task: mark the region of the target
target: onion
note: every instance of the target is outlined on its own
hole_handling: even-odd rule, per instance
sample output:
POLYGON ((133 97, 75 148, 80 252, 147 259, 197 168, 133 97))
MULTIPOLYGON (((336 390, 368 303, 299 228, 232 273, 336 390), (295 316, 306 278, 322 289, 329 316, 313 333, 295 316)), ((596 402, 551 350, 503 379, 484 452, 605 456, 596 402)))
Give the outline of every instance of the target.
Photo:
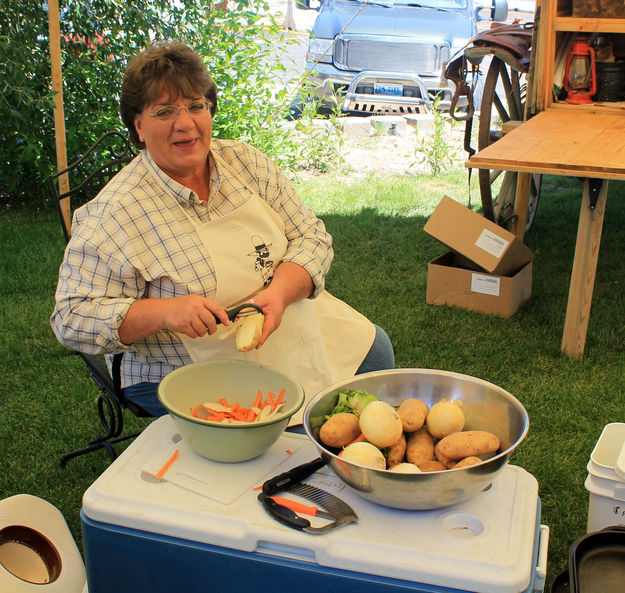
POLYGON ((461 408, 461 402, 452 402, 448 400, 442 400, 433 405, 430 410, 427 417, 426 422, 428 432, 435 438, 442 438, 456 432, 463 431, 465 421, 464 414, 461 408))
POLYGON ((395 408, 386 402, 380 400, 369 403, 362 411, 360 417, 360 429, 367 441, 378 447, 383 448, 392 446, 401 438, 403 431, 403 425, 400 417, 395 408))

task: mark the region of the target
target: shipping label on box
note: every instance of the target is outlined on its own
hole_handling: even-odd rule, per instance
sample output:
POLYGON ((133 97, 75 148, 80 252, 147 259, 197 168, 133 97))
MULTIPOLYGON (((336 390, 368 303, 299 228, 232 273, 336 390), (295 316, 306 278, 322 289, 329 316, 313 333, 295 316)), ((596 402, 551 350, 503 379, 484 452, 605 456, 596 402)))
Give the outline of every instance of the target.
POLYGON ((471 278, 471 291, 477 293, 495 296, 500 296, 500 289, 501 279, 496 276, 488 276, 488 275, 472 273, 471 278))

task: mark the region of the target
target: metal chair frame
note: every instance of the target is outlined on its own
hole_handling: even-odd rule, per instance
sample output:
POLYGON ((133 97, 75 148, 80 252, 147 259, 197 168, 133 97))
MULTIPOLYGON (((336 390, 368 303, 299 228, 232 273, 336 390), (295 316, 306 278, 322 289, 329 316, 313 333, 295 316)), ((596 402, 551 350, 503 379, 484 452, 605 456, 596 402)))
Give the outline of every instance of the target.
MULTIPOLYGON (((48 177, 49 189, 57 209, 66 243, 70 240, 70 232, 63 213, 62 203, 65 199, 81 197, 83 203, 95 197, 111 178, 136 156, 135 152, 126 135, 119 131, 110 131, 102 136, 78 159, 64 169, 48 177), (67 191, 59 192, 59 178, 71 173, 83 179, 67 191)), ((117 354, 113 356, 111 373, 100 357, 79 352, 75 352, 85 363, 92 379, 98 385, 100 392, 97 401, 98 416, 104 432, 88 442, 86 446, 65 454, 60 461, 64 467, 70 459, 100 449, 106 449, 112 461, 118 456, 115 444, 137 437, 141 431, 126 435, 122 435, 124 423, 124 409, 129 409, 136 417, 150 417, 148 413, 125 398, 124 391, 121 387, 120 367, 123 354, 117 354)))

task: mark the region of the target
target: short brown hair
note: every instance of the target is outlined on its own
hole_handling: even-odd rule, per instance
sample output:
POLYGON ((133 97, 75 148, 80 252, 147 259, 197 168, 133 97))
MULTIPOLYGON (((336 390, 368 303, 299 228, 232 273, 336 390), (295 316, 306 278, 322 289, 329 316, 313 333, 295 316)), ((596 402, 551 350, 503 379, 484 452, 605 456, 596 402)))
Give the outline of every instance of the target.
POLYGON ((131 141, 139 148, 146 147, 139 139, 134 123, 135 116, 142 112, 145 106, 156 101, 163 91, 168 91, 172 99, 181 95, 188 97, 198 93, 207 98, 211 104, 211 114, 215 115, 217 103, 217 89, 204 64, 202 58, 189 47, 179 42, 167 42, 152 46, 130 60, 123 79, 120 106, 121 117, 129 132, 131 141))

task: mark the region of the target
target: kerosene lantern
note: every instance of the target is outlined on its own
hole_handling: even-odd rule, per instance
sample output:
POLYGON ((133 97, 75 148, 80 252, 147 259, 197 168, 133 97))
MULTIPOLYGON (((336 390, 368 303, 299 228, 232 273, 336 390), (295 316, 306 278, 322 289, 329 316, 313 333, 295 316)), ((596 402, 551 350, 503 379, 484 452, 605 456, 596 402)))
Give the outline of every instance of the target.
POLYGON ((565 73, 564 87, 567 93, 566 102, 576 104, 585 104, 592 103, 591 97, 596 93, 596 78, 595 55, 594 49, 590 46, 586 38, 578 37, 574 42, 569 50, 565 73))

